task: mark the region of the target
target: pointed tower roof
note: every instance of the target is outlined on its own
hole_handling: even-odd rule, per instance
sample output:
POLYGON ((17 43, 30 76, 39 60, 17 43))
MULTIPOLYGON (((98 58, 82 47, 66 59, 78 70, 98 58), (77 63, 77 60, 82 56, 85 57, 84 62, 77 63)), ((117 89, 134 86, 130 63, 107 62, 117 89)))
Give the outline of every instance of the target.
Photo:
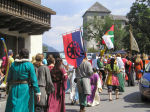
POLYGON ((96 12, 106 12, 110 13, 112 11, 109 10, 101 4, 98 2, 95 3, 95 4, 90 7, 87 11, 96 12))
POLYGON ((111 11, 98 2, 97 2, 89 8, 84 14, 83 16, 88 12, 98 12, 111 13, 111 11))

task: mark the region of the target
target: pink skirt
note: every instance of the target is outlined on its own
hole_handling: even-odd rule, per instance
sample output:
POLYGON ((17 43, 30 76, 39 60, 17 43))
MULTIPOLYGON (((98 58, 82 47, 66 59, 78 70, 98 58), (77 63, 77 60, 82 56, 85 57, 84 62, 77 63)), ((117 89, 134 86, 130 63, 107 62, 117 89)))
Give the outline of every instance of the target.
POLYGON ((113 75, 112 73, 112 85, 115 86, 119 86, 119 81, 117 75, 113 75))

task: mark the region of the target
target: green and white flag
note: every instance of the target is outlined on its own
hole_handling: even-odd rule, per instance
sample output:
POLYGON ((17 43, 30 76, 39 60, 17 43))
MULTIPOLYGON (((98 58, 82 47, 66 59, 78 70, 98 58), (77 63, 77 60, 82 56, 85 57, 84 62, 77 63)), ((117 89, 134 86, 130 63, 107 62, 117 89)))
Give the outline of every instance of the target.
POLYGON ((104 42, 106 45, 108 49, 113 49, 114 47, 114 25, 112 25, 112 27, 107 31, 103 37, 102 37, 104 42))

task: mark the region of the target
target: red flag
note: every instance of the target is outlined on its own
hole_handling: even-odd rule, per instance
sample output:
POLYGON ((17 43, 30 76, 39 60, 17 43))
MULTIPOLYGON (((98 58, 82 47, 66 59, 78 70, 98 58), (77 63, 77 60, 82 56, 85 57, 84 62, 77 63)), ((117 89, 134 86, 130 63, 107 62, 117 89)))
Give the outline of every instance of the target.
POLYGON ((105 45, 105 40, 104 42, 103 38, 101 44, 105 45))
POLYGON ((83 59, 84 59, 85 55, 84 54, 83 45, 81 39, 80 31, 75 32, 70 34, 63 35, 63 39, 64 49, 65 57, 67 61, 67 63, 75 67, 77 67, 81 64, 83 59))

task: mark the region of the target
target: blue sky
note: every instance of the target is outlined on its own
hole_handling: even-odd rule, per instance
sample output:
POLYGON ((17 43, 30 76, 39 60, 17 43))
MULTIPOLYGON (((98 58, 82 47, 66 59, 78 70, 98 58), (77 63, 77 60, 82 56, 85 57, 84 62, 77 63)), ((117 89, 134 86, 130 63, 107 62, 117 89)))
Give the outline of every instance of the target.
POLYGON ((43 34, 43 43, 44 43, 52 47, 53 47, 59 51, 63 51, 63 44, 62 35, 63 33, 71 31, 77 29, 81 26, 82 26, 82 16, 95 2, 99 2, 100 3, 111 11, 111 14, 118 15, 125 15, 129 12, 133 2, 135 2, 135 0, 41 0, 43 5, 47 7, 52 9, 52 10, 56 11, 56 15, 52 15, 51 24, 51 29, 43 34))

